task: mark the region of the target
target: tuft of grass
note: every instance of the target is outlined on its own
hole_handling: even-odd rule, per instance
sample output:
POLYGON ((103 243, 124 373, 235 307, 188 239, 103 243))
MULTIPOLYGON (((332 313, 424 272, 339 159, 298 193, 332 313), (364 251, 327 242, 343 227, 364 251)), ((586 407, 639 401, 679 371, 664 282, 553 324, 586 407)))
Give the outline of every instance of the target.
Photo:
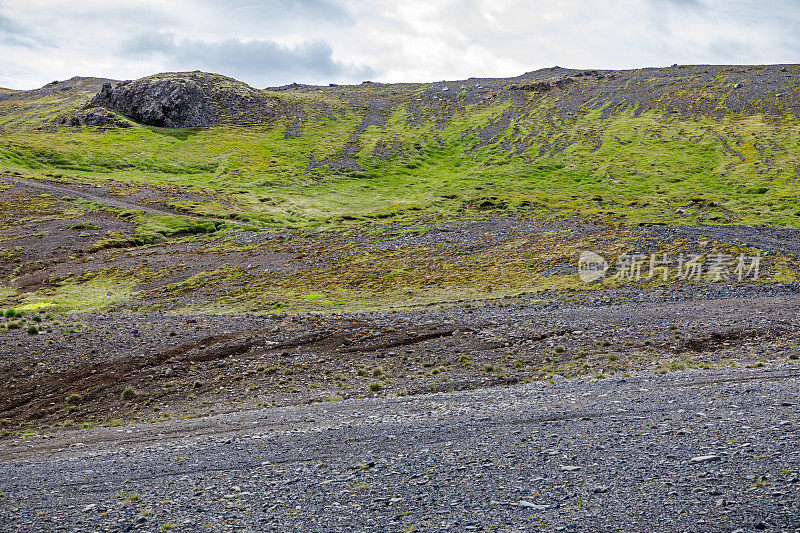
POLYGON ((137 395, 136 394, 135 390, 132 388, 127 388, 122 391, 121 396, 122 400, 128 400, 133 398, 137 395))
POLYGON ((82 398, 79 394, 75 393, 70 393, 66 398, 66 403, 72 405, 74 405, 79 404, 82 398))
POLYGON ((669 371, 675 371, 684 370, 688 367, 684 361, 672 361, 667 367, 669 371))

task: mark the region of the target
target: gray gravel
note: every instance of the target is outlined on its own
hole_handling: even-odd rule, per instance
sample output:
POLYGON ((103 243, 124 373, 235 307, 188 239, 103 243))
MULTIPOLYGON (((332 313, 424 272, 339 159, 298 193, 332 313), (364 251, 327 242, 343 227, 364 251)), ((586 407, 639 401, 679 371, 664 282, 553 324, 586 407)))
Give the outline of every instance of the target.
POLYGON ((353 400, 237 413, 186 421, 74 432, 0 442, 0 489, 3 493, 0 525, 4 531, 156 531, 160 529, 230 531, 643 531, 791 531, 800 530, 800 435, 798 431, 800 368, 789 365, 753 370, 694 371, 599 380, 579 379, 401 398, 353 400))

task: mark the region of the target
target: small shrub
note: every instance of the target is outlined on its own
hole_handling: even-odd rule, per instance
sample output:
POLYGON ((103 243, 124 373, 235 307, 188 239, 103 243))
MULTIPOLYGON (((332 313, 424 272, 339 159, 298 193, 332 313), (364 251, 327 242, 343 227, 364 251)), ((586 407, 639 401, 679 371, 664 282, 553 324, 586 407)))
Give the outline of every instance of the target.
POLYGON ((42 320, 41 316, 37 315, 36 315, 32 317, 32 319, 33 321, 38 323, 42 321, 42 320))
POLYGON ((17 322, 12 322, 7 324, 7 328, 10 329, 18 329, 21 327, 19 323, 17 322))
POLYGON ((378 392, 378 391, 382 390, 383 387, 382 384, 376 382, 371 384, 370 383, 369 389, 374 392, 378 392))
POLYGON ((686 369, 686 365, 684 362, 680 361, 673 361, 668 365, 668 369, 671 371, 685 370, 686 369))
POLYGON ((136 393, 134 389, 132 388, 127 388, 121 392, 121 397, 124 401, 125 400, 131 399, 135 397, 136 393))
POLYGON ((27 333, 30 335, 35 335, 39 334, 39 329, 35 326, 31 326, 27 329, 27 333))
POLYGON ((87 222, 81 222, 68 227, 67 229, 78 230, 96 230, 101 229, 94 224, 87 222))
POLYGON ((564 348, 561 346, 556 346, 554 349, 554 353, 558 354, 564 352, 564 348))

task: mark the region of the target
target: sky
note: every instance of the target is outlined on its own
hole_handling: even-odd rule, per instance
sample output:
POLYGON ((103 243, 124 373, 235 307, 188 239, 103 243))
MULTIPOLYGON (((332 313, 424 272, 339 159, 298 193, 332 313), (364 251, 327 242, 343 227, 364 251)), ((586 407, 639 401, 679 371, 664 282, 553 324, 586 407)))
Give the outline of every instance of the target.
POLYGON ((506 77, 553 65, 576 68, 634 68, 698 63, 725 64, 800 63, 800 2, 794 0, 149 0, 0 0, 0 88, 29 89, 77 75, 132 79, 163 71, 204 70, 234 77, 259 88, 295 82, 312 84, 451 80, 471 77, 506 77))

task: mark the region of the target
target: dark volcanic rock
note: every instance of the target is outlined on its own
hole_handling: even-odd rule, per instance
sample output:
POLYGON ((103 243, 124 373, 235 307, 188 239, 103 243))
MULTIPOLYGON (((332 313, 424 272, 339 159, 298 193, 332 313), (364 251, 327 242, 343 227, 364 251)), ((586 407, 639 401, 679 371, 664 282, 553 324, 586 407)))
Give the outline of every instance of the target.
POLYGON ((140 122, 153 126, 174 127, 207 126, 216 122, 216 116, 212 102, 204 95, 202 90, 193 80, 177 79, 153 81, 146 79, 130 82, 123 82, 114 87, 109 83, 104 84, 101 90, 91 103, 92 106, 101 106, 115 109, 140 122))
POLYGON ((121 82, 114 86, 110 83, 104 84, 99 93, 90 101, 89 107, 103 107, 118 111, 143 124, 164 127, 204 127, 221 123, 259 121, 268 120, 274 116, 273 106, 268 99, 258 91, 238 81, 218 75, 199 72, 163 74, 137 80, 121 82))
POLYGON ((561 78, 550 81, 540 81, 532 83, 515 86, 516 89, 525 91, 546 92, 554 88, 562 88, 575 81, 572 77, 567 77, 565 78, 561 78))
POLYGON ((82 126, 113 127, 121 127, 123 128, 130 127, 130 123, 126 120, 122 120, 115 114, 103 108, 97 107, 88 108, 72 115, 62 116, 56 122, 63 125, 68 125, 77 127, 82 126))

